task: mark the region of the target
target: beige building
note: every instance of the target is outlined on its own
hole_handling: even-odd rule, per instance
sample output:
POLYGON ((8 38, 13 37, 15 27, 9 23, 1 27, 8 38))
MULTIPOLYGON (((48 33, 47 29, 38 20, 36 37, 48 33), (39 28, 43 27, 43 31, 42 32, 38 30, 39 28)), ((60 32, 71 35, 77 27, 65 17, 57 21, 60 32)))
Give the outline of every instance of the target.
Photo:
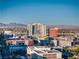
POLYGON ((62 47, 68 46, 72 46, 73 38, 71 39, 70 37, 66 37, 60 36, 62 37, 57 37, 58 45, 62 47))
POLYGON ((8 40, 6 41, 6 45, 10 45, 8 44, 12 45, 23 44, 28 46, 32 46, 33 44, 33 40, 27 39, 22 40, 20 39, 18 40, 14 39, 12 40, 8 40))
POLYGON ((59 46, 63 47, 68 46, 72 46, 71 43, 71 41, 64 40, 60 40, 59 42, 59 46))

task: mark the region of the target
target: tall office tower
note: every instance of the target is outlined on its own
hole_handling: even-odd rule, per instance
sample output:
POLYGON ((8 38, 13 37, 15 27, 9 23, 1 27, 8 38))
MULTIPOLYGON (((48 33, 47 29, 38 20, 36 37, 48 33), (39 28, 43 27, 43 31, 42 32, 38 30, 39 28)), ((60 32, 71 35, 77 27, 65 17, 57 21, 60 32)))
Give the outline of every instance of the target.
POLYGON ((46 25, 44 24, 36 23, 32 23, 34 24, 29 24, 27 25, 28 35, 31 36, 46 36, 47 34, 46 29, 46 25))
POLYGON ((58 33, 59 29, 55 27, 56 28, 49 28, 49 36, 53 38, 54 38, 58 36, 58 33))
POLYGON ((32 26, 33 25, 29 24, 27 26, 27 34, 30 36, 32 36, 32 26))

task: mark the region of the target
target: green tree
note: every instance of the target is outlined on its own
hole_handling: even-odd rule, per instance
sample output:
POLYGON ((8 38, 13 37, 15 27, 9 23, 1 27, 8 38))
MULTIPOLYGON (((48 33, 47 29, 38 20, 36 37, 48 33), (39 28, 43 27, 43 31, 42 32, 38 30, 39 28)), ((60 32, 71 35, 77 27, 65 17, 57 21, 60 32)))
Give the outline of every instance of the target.
POLYGON ((69 57, 68 59, 75 59, 73 57, 69 57))
POLYGON ((79 46, 77 49, 78 53, 79 51, 79 46))

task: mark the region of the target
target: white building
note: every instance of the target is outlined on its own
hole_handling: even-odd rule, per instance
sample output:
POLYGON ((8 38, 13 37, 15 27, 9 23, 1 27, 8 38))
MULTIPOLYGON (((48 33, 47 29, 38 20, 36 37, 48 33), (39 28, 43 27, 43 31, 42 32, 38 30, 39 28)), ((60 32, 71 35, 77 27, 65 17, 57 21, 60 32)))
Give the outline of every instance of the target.
POLYGON ((34 50, 41 51, 45 50, 49 50, 50 52, 51 48, 50 47, 44 46, 31 46, 27 48, 27 54, 31 54, 34 53, 34 50))
POLYGON ((27 50, 27 54, 30 54, 31 55, 31 59, 35 58, 36 59, 45 59, 43 58, 50 59, 62 59, 62 53, 56 50, 51 50, 50 47, 42 46, 31 46, 33 47, 28 47, 27 50))
POLYGON ((11 31, 4 31, 4 34, 8 34, 9 35, 14 33, 11 31))
POLYGON ((34 24, 29 24, 27 25, 28 35, 31 36, 37 36, 35 37, 42 36, 46 36, 47 34, 46 29, 46 25, 44 24, 36 23, 32 23, 34 24))
POLYGON ((27 26, 27 33, 30 37, 32 34, 32 26, 33 25, 29 24, 27 26))

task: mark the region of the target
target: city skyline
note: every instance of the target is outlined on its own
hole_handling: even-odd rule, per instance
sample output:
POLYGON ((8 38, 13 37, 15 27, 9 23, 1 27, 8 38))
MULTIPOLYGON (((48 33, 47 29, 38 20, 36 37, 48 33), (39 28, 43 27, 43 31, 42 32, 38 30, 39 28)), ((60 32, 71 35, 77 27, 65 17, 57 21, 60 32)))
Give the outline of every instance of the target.
POLYGON ((39 1, 35 0, 3 0, 2 3, 1 5, 0 3, 0 22, 3 23, 19 23, 23 24, 34 23, 42 23, 50 25, 79 25, 78 23, 79 21, 79 5, 78 3, 79 1, 75 0, 63 0, 65 1, 61 0, 60 1, 58 0, 37 0, 39 1))

